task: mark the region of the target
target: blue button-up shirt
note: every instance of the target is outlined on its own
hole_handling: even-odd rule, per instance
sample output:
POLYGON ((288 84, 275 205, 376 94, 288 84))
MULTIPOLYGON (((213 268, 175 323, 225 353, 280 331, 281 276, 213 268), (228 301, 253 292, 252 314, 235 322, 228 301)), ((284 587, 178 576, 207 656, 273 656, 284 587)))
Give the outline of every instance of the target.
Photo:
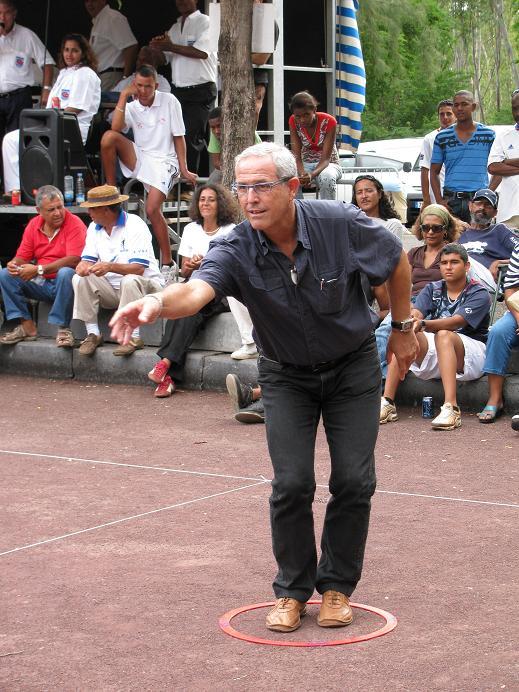
POLYGON ((380 285, 389 277, 400 259, 402 243, 376 219, 371 219, 355 207, 341 202, 296 200, 297 222, 297 242, 293 263, 260 231, 255 231, 248 221, 242 222, 229 234, 212 242, 199 270, 193 273, 192 278, 205 280, 215 290, 217 297, 232 296, 245 304, 249 311, 254 327, 254 338, 261 352, 266 357, 279 362, 307 366, 334 360, 358 349, 371 333, 373 326, 369 308, 361 284, 361 273, 366 274, 371 285, 380 285))

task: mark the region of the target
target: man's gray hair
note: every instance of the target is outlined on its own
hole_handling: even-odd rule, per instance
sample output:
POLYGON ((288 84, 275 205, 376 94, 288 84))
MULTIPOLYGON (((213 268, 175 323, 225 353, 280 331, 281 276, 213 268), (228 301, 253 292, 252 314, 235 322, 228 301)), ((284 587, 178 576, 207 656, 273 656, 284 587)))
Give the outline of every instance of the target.
POLYGON ((278 178, 289 177, 297 177, 297 168, 295 159, 292 153, 285 147, 275 143, 269 142, 265 142, 252 145, 235 157, 235 168, 242 161, 251 157, 269 157, 274 163, 278 178))
POLYGON ((43 200, 47 198, 50 202, 54 199, 59 199, 62 203, 64 200, 63 195, 61 191, 56 187, 51 185, 44 185, 38 189, 35 198, 35 203, 37 207, 40 207, 43 200))

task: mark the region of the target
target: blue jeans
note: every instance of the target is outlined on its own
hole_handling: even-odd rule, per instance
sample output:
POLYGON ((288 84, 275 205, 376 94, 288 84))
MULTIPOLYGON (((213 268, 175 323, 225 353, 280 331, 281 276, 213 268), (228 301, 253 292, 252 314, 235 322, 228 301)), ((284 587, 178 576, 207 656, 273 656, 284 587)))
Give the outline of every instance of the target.
POLYGON ((385 378, 387 375, 387 348, 389 337, 391 333, 391 324, 392 316, 389 312, 376 329, 375 332, 376 343, 381 366, 382 377, 385 378))
POLYGON ((279 570, 273 585, 276 597, 291 597, 301 601, 307 601, 314 591, 336 590, 349 596, 360 578, 368 530, 371 498, 376 486, 374 451, 379 425, 380 391, 380 370, 374 341, 371 337, 359 350, 348 355, 344 361, 327 371, 319 373, 305 371, 260 357, 258 367, 266 419, 267 440, 274 472, 270 506, 273 551, 279 570), (314 454, 317 429, 321 416, 326 434, 331 460, 329 487, 331 498, 328 502, 321 540, 321 557, 318 564, 312 507, 316 485, 314 467, 314 454))
POLYGON ((72 285, 72 278, 76 271, 69 267, 62 267, 58 272, 55 279, 45 279, 41 285, 31 281, 26 281, 16 276, 12 276, 6 268, 0 270, 0 287, 4 303, 6 320, 18 319, 29 320, 31 316, 27 304, 27 299, 33 299, 53 304, 48 317, 48 322, 60 326, 69 326, 72 316, 72 312, 74 295, 72 285))
POLYGON ((506 312, 490 329, 486 348, 486 355, 483 370, 485 374, 493 374, 502 376, 506 376, 508 363, 511 353, 511 349, 515 347, 519 347, 519 337, 516 332, 519 326, 513 316, 510 312, 506 312))

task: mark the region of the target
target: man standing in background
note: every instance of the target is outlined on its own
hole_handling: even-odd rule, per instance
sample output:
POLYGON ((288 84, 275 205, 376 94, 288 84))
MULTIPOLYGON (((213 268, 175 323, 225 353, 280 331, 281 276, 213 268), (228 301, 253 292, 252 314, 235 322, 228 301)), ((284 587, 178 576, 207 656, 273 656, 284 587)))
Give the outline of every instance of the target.
MULTIPOLYGON (((423 208, 431 204, 436 202, 435 197, 430 184, 429 173, 434 142, 437 134, 441 131, 453 125, 456 120, 453 111, 453 104, 452 100, 443 100, 438 103, 437 111, 440 127, 432 131, 425 135, 419 157, 421 174, 421 184, 423 200, 423 208)), ((442 166, 439 176, 441 189, 443 190, 444 178, 445 176, 444 169, 442 166)))
POLYGON ((209 18, 197 10, 196 0, 176 0, 176 6, 180 16, 168 33, 153 39, 150 43, 151 47, 163 52, 163 61, 171 63, 172 83, 172 94, 179 100, 186 129, 187 166, 190 171, 198 173, 200 153, 206 146, 205 137, 209 113, 214 105, 217 93, 216 81, 217 77, 217 55, 209 50, 209 18))
POLYGON ((98 60, 98 73, 101 80, 102 91, 109 91, 122 79, 132 74, 138 50, 138 44, 126 17, 119 12, 110 8, 106 0, 85 0, 85 7, 92 20, 92 29, 90 37, 90 42, 98 60))

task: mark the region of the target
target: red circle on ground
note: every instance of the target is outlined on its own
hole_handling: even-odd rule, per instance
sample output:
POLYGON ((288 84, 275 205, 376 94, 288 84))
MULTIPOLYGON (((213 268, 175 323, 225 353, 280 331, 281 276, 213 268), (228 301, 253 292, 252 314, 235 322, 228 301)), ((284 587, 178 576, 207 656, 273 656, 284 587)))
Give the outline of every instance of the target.
MULTIPOLYGON (((266 639, 245 634, 233 628, 230 623, 232 619, 240 614, 254 610, 274 606, 275 602, 266 602, 242 607, 229 611, 220 617, 219 626, 228 635, 238 639, 252 643, 276 646, 307 647, 336 646, 361 642, 380 637, 394 630, 397 625, 397 618, 390 613, 381 609, 371 606, 350 602, 351 607, 373 613, 381 617, 385 622, 383 627, 370 633, 348 638, 336 640, 294 641, 266 639)), ((321 605, 321 600, 309 600, 307 605, 321 605)))

